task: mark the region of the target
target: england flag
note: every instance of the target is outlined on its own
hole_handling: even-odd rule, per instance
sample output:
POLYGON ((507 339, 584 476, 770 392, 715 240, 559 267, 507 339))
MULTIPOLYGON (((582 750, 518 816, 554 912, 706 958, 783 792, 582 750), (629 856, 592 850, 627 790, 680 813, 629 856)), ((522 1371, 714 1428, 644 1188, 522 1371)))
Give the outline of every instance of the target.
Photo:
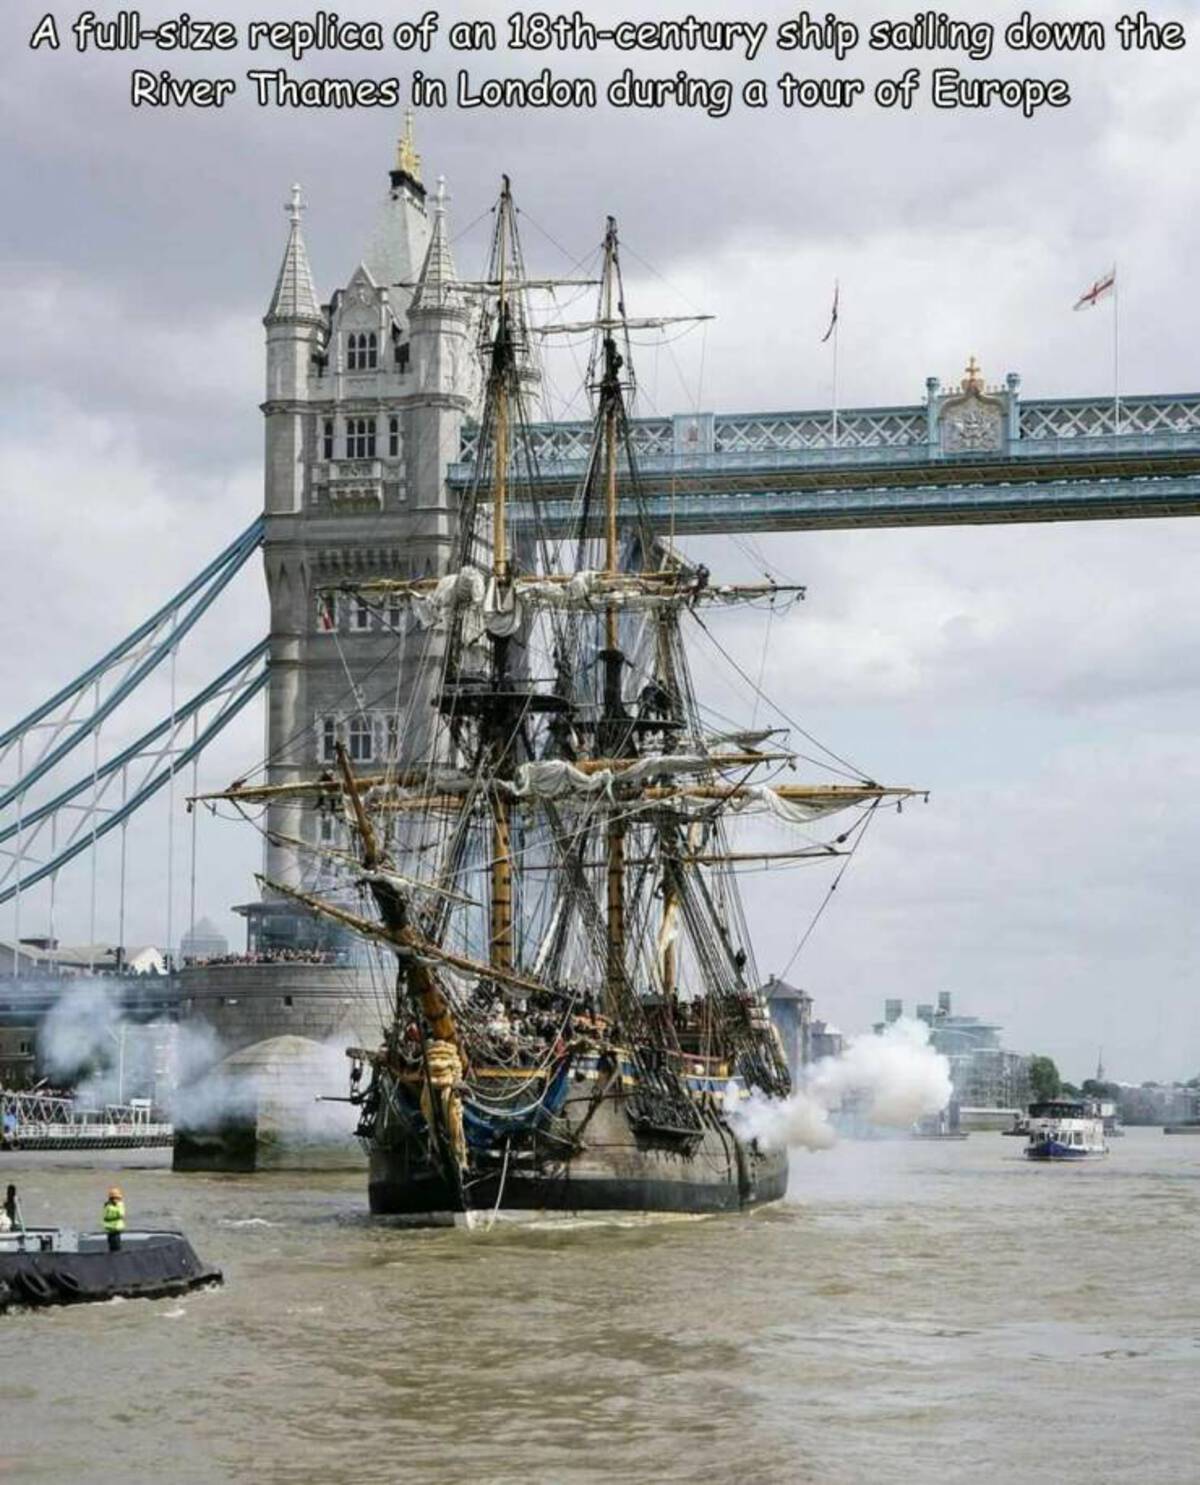
POLYGON ((1103 276, 1093 283, 1089 289, 1079 297, 1073 306, 1075 311, 1091 307, 1115 290, 1116 280, 1115 266, 1108 274, 1103 276))

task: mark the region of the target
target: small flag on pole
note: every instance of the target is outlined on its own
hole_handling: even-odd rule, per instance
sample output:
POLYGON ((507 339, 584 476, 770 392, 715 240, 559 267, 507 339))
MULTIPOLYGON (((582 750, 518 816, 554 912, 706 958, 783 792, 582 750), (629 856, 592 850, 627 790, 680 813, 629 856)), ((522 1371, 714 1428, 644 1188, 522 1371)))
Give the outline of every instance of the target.
POLYGON ((828 342, 838 324, 840 285, 835 281, 835 289, 830 320, 828 328, 821 340, 822 344, 828 342))
POLYGON ((1076 302, 1072 307, 1076 311, 1091 307, 1115 290, 1116 280, 1115 266, 1110 272, 1097 280, 1076 302))

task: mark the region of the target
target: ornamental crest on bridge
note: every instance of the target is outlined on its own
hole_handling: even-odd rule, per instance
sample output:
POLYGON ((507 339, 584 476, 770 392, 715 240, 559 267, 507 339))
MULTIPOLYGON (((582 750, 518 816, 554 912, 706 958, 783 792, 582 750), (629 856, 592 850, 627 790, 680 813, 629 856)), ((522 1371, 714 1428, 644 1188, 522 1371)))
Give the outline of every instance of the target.
POLYGON ((972 355, 957 391, 942 394, 936 379, 931 379, 928 385, 930 406, 936 432, 935 442, 943 453, 993 453, 1002 451, 1006 443, 1010 411, 1015 395, 1014 378, 1010 377, 1006 389, 987 389, 976 359, 972 355))

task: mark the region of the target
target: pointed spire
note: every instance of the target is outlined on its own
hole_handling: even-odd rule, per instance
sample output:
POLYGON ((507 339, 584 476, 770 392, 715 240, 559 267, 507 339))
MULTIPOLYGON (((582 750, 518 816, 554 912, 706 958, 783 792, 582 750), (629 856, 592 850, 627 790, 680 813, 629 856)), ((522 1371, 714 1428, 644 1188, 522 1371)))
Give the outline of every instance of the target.
POLYGON ((434 201, 433 225, 427 250, 412 301, 412 308, 436 307, 447 302, 447 293, 458 280, 446 229, 446 213, 447 197, 444 176, 439 176, 434 201))
POLYGON ((390 174, 392 189, 396 190, 403 186, 409 186, 421 200, 425 198, 425 189, 421 180, 421 157, 415 147, 415 127, 413 109, 406 110, 404 131, 397 143, 396 163, 390 174))
POLYGON ((293 184, 290 201, 284 207, 291 224, 288 241, 270 305, 264 323, 269 324, 298 320, 321 324, 323 320, 301 231, 301 217, 305 208, 299 184, 293 184))
POLYGON ((420 183, 420 168, 421 158, 415 148, 414 111, 410 108, 406 110, 404 132, 398 141, 397 158, 397 168, 410 176, 415 182, 420 183))

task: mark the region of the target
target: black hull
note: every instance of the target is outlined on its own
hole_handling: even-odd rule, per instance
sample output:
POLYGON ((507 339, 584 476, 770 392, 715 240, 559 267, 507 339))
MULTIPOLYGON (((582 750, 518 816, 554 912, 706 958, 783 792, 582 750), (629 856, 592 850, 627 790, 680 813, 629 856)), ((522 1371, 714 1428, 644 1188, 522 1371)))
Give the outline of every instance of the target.
POLYGON ((744 1196, 736 1183, 659 1178, 510 1176, 501 1184, 500 1176, 491 1174, 473 1179, 468 1188, 468 1204, 460 1207, 456 1188, 436 1175, 398 1180, 388 1178, 386 1161, 371 1164, 381 1172, 369 1182, 369 1202, 372 1215, 401 1217, 434 1223, 455 1220, 460 1214, 502 1212, 590 1213, 705 1214, 740 1212, 784 1198, 788 1177, 786 1157, 780 1156, 773 1169, 763 1173, 754 1192, 744 1196))
POLYGON ((788 1181, 788 1154, 742 1140, 710 1101, 705 1107, 702 1132, 696 1140, 684 1141, 637 1129, 627 1116, 624 1097, 608 1093, 592 1108, 590 1091, 567 1101, 564 1124, 582 1128, 576 1149, 570 1153, 535 1138, 506 1160, 501 1150, 473 1151, 459 1182, 429 1161, 427 1140, 410 1130, 384 1126, 369 1143, 369 1205, 373 1215, 397 1218, 416 1225, 443 1225, 493 1213, 581 1213, 710 1214, 740 1212, 784 1198, 788 1181))
POLYGON ((108 1250, 105 1238, 83 1240, 79 1251, 40 1248, 32 1235, 24 1252, 0 1252, 0 1312, 19 1307, 43 1308, 51 1306, 105 1301, 116 1297, 157 1299, 174 1296, 222 1282, 222 1271, 202 1263, 187 1240, 179 1234, 162 1233, 132 1238, 116 1252, 108 1250))

